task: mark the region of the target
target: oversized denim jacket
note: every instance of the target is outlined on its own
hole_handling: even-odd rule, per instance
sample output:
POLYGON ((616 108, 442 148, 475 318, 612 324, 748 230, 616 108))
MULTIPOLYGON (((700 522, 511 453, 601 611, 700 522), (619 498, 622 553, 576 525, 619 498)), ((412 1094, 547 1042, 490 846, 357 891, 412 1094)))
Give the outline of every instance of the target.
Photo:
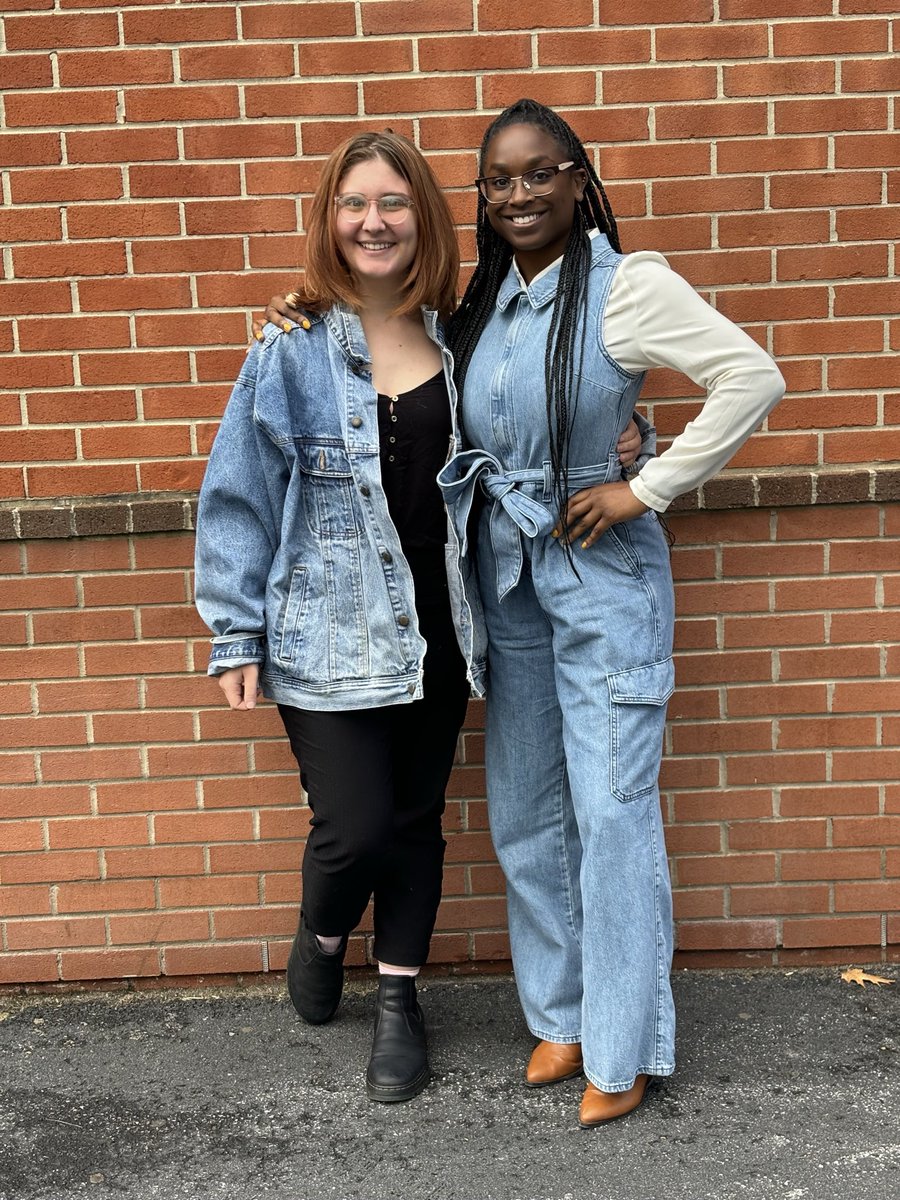
MULTIPOLYGON (((287 334, 270 323, 248 354, 229 401, 211 453, 200 496, 196 549, 196 605, 214 635, 208 672, 213 675, 244 664, 260 663, 263 692, 274 701, 312 710, 333 711, 409 702, 421 698, 425 643, 417 624, 413 579, 388 509, 381 480, 376 395, 372 382, 368 351, 358 315, 337 305, 312 319, 310 331, 287 334)), ((460 556, 457 535, 448 521, 447 572, 454 622, 473 694, 483 695, 486 642, 480 599, 470 560, 460 556)), ((451 361, 435 311, 422 310, 427 332, 441 349, 454 423, 447 457, 461 450, 451 361)))

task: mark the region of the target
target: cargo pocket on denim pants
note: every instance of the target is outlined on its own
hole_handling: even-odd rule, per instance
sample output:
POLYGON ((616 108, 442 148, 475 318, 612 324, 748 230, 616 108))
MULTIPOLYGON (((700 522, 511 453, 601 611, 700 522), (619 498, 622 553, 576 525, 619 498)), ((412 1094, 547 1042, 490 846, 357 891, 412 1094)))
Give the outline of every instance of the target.
POLYGON ((653 791, 657 786, 667 702, 674 690, 674 660, 670 657, 660 661, 613 673, 607 676, 610 699, 610 784, 613 794, 622 802, 632 801, 653 791))

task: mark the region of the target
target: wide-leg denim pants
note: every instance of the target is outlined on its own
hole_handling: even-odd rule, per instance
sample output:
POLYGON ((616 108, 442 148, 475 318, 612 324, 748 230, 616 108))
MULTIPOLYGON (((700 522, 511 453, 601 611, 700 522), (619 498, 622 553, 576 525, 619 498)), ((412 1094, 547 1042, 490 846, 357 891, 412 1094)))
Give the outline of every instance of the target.
MULTIPOLYGON (((490 529, 497 500, 480 513, 477 554, 490 645, 486 751, 490 824, 497 853, 506 876, 512 953, 519 994, 529 1028, 539 1038, 558 1043, 582 1042, 586 1077, 604 1091, 627 1091, 638 1073, 666 1075, 674 1070, 674 1008, 669 979, 672 955, 671 896, 658 789, 666 704, 673 687, 672 640, 674 611, 668 549, 655 513, 612 528, 588 550, 574 549, 575 573, 559 543, 545 532, 521 537, 522 565, 518 581, 500 600, 496 581, 505 573, 490 529)), ((549 499, 538 484, 520 483, 515 492, 539 501, 549 499)), ((509 518, 496 511, 494 526, 509 518)))

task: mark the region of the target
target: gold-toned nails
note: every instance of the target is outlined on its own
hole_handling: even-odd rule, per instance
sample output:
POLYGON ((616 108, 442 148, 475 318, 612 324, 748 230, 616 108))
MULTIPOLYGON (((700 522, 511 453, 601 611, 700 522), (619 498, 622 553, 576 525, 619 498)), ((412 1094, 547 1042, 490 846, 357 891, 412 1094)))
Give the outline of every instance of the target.
POLYGON ((260 331, 254 331, 254 336, 257 341, 264 341, 264 334, 260 331))
POLYGON ((289 321, 285 321, 281 323, 282 332, 289 333, 291 329, 291 325, 289 321))
POLYGON ((302 328, 306 331, 310 330, 311 325, 308 319, 302 318, 300 324, 302 328))

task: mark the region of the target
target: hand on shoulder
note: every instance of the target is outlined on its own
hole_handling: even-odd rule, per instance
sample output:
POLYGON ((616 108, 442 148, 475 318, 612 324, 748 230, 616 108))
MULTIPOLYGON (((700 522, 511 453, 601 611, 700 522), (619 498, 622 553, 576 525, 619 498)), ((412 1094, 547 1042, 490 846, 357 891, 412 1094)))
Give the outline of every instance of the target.
POLYGON ((310 322, 300 309, 293 307, 299 304, 299 298, 296 293, 292 292, 287 294, 278 294, 270 298, 265 311, 265 322, 254 319, 252 327, 254 337, 258 342, 264 339, 263 324, 267 322, 277 325, 286 333, 290 332, 295 325, 307 330, 310 328, 310 322))

